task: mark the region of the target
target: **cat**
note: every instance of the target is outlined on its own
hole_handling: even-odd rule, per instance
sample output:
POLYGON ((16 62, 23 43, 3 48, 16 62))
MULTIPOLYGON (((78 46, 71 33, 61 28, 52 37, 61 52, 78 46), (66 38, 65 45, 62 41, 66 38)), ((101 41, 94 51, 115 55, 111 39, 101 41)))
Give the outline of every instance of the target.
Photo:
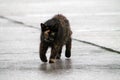
POLYGON ((41 61, 46 62, 47 62, 47 60, 46 53, 48 48, 50 47, 51 49, 51 53, 49 61, 49 63, 53 63, 57 60, 55 59, 60 59, 62 50, 62 47, 65 45, 66 46, 65 55, 68 59, 71 55, 71 51, 72 41, 71 37, 72 33, 69 22, 66 17, 61 14, 58 14, 56 15, 52 18, 48 20, 44 23, 40 23, 41 29, 41 34, 40 39, 41 39, 39 51, 39 54, 41 61))

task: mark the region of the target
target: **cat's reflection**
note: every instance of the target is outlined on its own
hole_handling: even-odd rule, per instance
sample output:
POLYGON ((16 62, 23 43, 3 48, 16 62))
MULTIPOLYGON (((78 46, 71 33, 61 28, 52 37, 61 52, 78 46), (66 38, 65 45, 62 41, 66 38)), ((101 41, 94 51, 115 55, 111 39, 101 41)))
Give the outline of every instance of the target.
POLYGON ((56 62, 51 64, 47 63, 42 63, 40 66, 40 70, 47 72, 55 71, 62 70, 67 70, 72 68, 72 63, 71 59, 66 59, 64 60, 57 60, 56 62))

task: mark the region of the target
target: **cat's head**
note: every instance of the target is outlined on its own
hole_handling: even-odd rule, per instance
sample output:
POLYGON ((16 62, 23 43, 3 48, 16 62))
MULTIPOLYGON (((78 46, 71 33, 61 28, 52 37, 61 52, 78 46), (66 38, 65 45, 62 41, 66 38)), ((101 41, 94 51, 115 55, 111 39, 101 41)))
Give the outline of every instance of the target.
POLYGON ((55 26, 49 26, 42 23, 40 24, 42 33, 42 37, 45 42, 54 42, 55 39, 58 31, 58 28, 55 26))

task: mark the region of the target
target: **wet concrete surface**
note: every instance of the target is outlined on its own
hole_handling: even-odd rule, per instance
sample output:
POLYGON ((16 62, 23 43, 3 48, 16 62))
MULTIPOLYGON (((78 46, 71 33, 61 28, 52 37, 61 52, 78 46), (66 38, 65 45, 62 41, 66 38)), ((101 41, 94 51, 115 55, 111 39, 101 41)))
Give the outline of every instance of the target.
MULTIPOLYGON (((61 60, 57 60, 57 62, 53 64, 46 63, 42 63, 39 58, 38 50, 39 46, 39 37, 40 33, 39 30, 34 29, 25 27, 23 26, 12 23, 6 20, 0 20, 2 26, 1 28, 1 32, 0 37, 1 35, 0 44, 0 79, 3 80, 42 80, 67 80, 65 79, 74 80, 72 79, 79 80, 119 80, 120 78, 120 55, 115 53, 114 53, 101 49, 97 47, 82 43, 78 42, 73 40, 72 45, 73 43, 72 50, 72 57, 69 59, 65 58, 64 53, 65 48, 64 50, 63 48, 62 56, 61 60)), ((48 59, 49 58, 50 50, 48 50, 47 55, 48 59)))
MULTIPOLYGON (((120 35, 119 28, 120 24, 119 23, 120 19, 119 8, 119 1, 117 0, 100 0, 102 1, 94 0, 83 0, 85 1, 79 0, 74 1, 72 0, 67 0, 63 2, 63 0, 59 1, 54 1, 56 0, 51 1, 45 0, 43 1, 39 0, 33 1, 35 0, 24 0, 16 1, 18 0, 13 0, 13 2, 8 0, 0 0, 0 12, 1 10, 0 17, 0 80, 67 80, 65 79, 72 80, 120 80, 120 54, 103 49, 99 48, 99 47, 84 43, 79 41, 73 40, 72 45, 72 54, 71 58, 67 59, 64 55, 65 49, 64 47, 62 53, 62 58, 55 63, 54 64, 44 63, 40 61, 38 52, 39 50, 39 45, 40 41, 39 38, 40 34, 39 27, 39 23, 44 21, 51 17, 55 14, 60 12, 67 16, 70 21, 72 30, 73 30, 73 38, 77 38, 79 40, 83 40, 91 42, 100 45, 105 46, 103 47, 114 49, 119 51, 119 45, 120 47, 119 40, 120 42, 119 33, 120 35), (73 8, 73 4, 75 5, 73 8)), ((48 60, 49 58, 50 52, 50 48, 47 53, 48 60)))

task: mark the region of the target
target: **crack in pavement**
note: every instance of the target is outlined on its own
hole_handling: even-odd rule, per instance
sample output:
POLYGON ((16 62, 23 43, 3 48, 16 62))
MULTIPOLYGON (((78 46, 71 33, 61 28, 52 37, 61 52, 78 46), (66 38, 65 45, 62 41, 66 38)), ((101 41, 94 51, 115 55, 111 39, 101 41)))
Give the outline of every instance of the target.
POLYGON ((120 51, 114 50, 114 49, 102 46, 91 42, 81 40, 73 38, 72 39, 78 42, 80 42, 94 46, 95 46, 108 51, 113 52, 120 54, 120 51))
MULTIPOLYGON (((114 49, 103 46, 90 42, 82 40, 76 39, 77 38, 72 38, 72 40, 83 43, 87 44, 98 47, 105 50, 116 53, 120 54, 120 51, 114 50, 114 49)), ((26 24, 23 22, 12 19, 9 18, 4 16, 0 16, 1 19, 4 19, 16 24, 18 24, 31 28, 40 30, 40 28, 30 25, 26 24)))
POLYGON ((40 29, 40 28, 32 26, 32 25, 25 24, 24 22, 19 21, 12 19, 9 18, 4 16, 0 16, 0 18, 7 20, 13 23, 18 24, 31 28, 36 29, 40 29))

